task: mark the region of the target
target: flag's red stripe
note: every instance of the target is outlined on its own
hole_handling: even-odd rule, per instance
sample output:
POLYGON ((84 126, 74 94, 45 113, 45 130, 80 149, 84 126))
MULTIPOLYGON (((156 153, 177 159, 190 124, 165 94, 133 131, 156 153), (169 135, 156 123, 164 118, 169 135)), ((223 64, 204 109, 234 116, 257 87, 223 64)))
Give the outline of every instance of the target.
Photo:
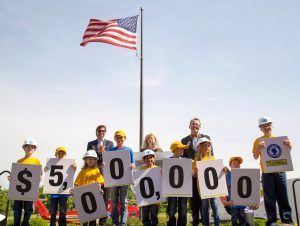
POLYGON ((118 44, 111 41, 105 40, 95 40, 93 41, 88 41, 80 44, 81 46, 85 46, 87 44, 91 42, 99 42, 106 43, 120 47, 122 47, 130 49, 136 50, 136 47, 131 47, 124 45, 118 44))
POLYGON ((107 32, 114 32, 119 34, 128 38, 136 38, 136 35, 131 35, 127 33, 126 33, 121 30, 117 28, 110 28, 108 29, 103 29, 103 31, 98 33, 92 34, 84 34, 83 39, 95 36, 95 35, 99 35, 107 32))

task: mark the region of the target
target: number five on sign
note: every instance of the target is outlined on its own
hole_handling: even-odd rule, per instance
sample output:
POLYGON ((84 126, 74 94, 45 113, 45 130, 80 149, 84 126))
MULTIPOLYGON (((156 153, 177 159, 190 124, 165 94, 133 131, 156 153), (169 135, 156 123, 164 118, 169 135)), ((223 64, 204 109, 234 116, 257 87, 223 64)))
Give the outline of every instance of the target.
POLYGON ((45 173, 45 177, 43 193, 48 194, 69 194, 70 190, 73 186, 74 172, 75 174, 74 168, 73 170, 72 164, 76 161, 73 159, 65 159, 51 158, 47 160, 46 166, 49 170, 45 173))
POLYGON ((202 199, 215 197, 226 196, 228 195, 225 174, 223 171, 224 166, 223 165, 223 160, 219 159, 219 160, 197 161, 198 175, 198 182, 200 189, 201 197, 202 199))

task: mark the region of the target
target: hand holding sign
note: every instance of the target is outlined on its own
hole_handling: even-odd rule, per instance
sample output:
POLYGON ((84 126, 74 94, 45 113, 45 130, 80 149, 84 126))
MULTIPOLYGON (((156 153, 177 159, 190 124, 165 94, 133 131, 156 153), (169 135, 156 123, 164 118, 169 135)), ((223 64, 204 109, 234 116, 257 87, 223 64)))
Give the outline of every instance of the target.
POLYGON ((13 200, 15 200, 34 201, 38 199, 38 192, 40 179, 41 169, 41 165, 21 164, 13 163, 12 166, 11 174, 11 178, 12 178, 10 182, 8 194, 8 199, 13 200))
POLYGON ((161 170, 160 166, 155 168, 151 168, 144 170, 138 170, 133 172, 134 182, 134 190, 136 195, 137 205, 138 206, 144 206, 167 201, 165 197, 161 196, 162 188, 161 180, 162 178, 161 174, 161 170))
POLYGON ((92 184, 91 184, 74 188, 72 192, 73 193, 74 201, 78 215, 80 223, 82 224, 89 221, 102 218, 107 216, 107 212, 103 197, 101 193, 101 189, 99 183, 94 183, 92 184))
POLYGON ((46 194, 69 194, 70 190, 73 186, 74 175, 75 173, 74 166, 74 159, 56 158, 50 158, 52 159, 48 159, 46 166, 47 170, 45 174, 44 190, 42 191, 46 194))
POLYGON ((108 151, 110 152, 105 152, 102 154, 103 160, 105 163, 103 166, 103 175, 105 179, 104 186, 107 187, 111 187, 129 185, 132 181, 132 174, 130 166, 131 166, 130 159, 130 153, 127 151, 108 151))
POLYGON ((190 159, 176 158, 170 158, 166 159, 163 159, 163 167, 162 190, 162 194, 163 196, 186 197, 191 197, 192 195, 192 160, 190 159))
POLYGON ((231 176, 231 194, 234 205, 256 205, 260 203, 260 170, 258 169, 232 169, 231 176))
POLYGON ((219 160, 197 161, 198 175, 198 184, 200 188, 201 197, 202 199, 215 197, 226 196, 228 195, 227 187, 226 183, 225 174, 223 170, 224 166, 223 165, 223 160, 219 159, 219 160))
POLYGON ((293 166, 290 151, 291 145, 287 137, 285 136, 281 136, 283 137, 277 137, 265 139, 260 139, 261 142, 262 140, 266 144, 261 153, 264 171, 264 173, 282 172, 285 171, 293 171, 293 166))

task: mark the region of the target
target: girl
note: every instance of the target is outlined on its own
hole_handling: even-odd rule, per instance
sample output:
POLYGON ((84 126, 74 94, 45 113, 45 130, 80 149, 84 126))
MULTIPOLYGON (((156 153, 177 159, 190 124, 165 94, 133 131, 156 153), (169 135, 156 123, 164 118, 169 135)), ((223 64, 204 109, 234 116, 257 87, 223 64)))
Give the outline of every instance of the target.
POLYGON ((148 134, 147 134, 143 142, 143 146, 141 150, 142 151, 149 149, 155 152, 162 152, 162 150, 158 142, 158 140, 156 136, 152 133, 148 134))
MULTIPOLYGON (((213 155, 211 153, 211 141, 204 137, 198 140, 198 142, 197 147, 198 151, 194 160, 193 165, 194 176, 198 175, 197 174, 197 161, 202 161, 213 160, 215 159, 213 155)), ((214 224, 218 226, 220 225, 220 221, 219 216, 217 203, 216 198, 209 198, 207 199, 202 199, 202 224, 205 226, 209 226, 209 204, 211 207, 213 212, 214 224)))
MULTIPOLYGON (((104 183, 104 179, 98 167, 97 163, 98 157, 95 151, 93 150, 88 150, 85 154, 83 158, 84 162, 84 165, 77 177, 75 181, 74 186, 81 186, 97 182, 98 182, 102 187, 104 183)), ((82 224, 84 225, 82 226, 96 226, 96 220, 82 224)))

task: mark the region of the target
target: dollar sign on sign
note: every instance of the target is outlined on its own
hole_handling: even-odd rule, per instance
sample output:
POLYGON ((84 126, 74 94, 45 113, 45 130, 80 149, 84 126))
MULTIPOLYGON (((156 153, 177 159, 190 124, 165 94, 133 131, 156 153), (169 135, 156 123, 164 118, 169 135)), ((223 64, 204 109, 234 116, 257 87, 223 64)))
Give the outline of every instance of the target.
POLYGON ((32 186, 30 181, 25 178, 24 177, 25 174, 27 177, 32 177, 32 173, 26 168, 25 169, 19 172, 18 176, 18 180, 26 186, 24 187, 21 186, 23 185, 17 185, 16 187, 17 191, 19 191, 23 196, 26 192, 30 191, 31 187, 32 186))

